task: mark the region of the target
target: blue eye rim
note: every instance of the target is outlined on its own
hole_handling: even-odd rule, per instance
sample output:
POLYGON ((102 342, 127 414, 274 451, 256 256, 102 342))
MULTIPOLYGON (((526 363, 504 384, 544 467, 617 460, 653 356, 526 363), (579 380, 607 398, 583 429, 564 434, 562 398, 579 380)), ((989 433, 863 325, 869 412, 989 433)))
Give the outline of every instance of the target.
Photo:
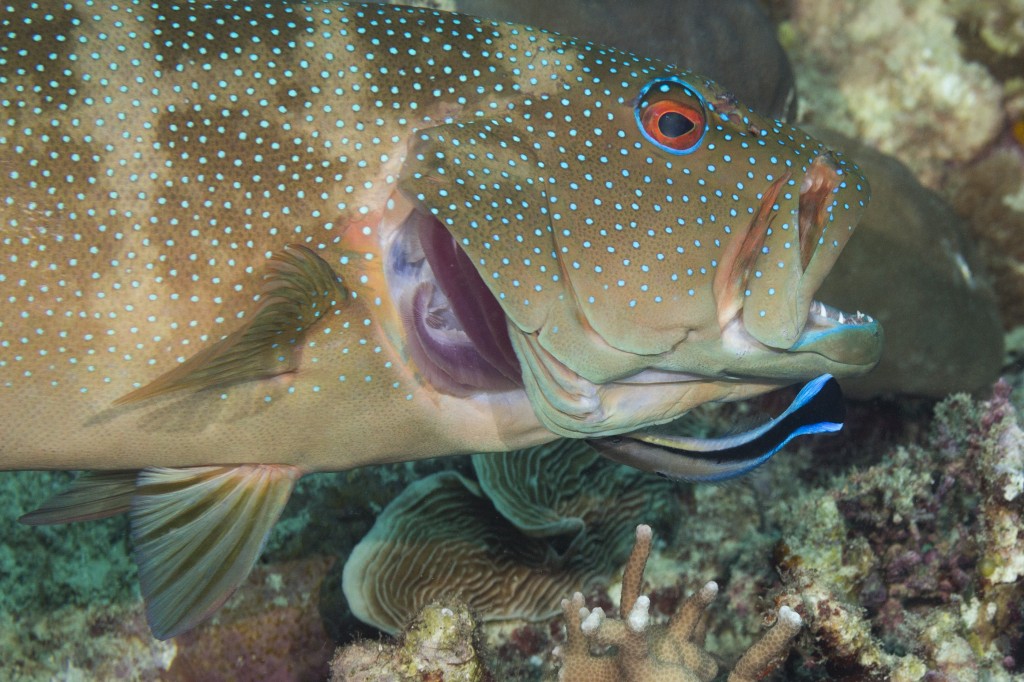
POLYGON ((708 121, 708 114, 709 108, 705 99, 698 90, 685 80, 677 76, 663 76, 654 79, 646 84, 641 90, 639 96, 635 99, 634 112, 634 117, 637 127, 645 139, 663 151, 676 156, 683 156, 693 153, 702 147, 704 139, 710 128, 708 121), (700 110, 704 123, 698 139, 691 145, 682 149, 675 148, 667 145, 654 138, 645 128, 642 117, 643 111, 648 105, 646 98, 652 89, 664 85, 668 88, 662 92, 667 92, 671 89, 682 88, 681 96, 692 100, 689 105, 700 110))

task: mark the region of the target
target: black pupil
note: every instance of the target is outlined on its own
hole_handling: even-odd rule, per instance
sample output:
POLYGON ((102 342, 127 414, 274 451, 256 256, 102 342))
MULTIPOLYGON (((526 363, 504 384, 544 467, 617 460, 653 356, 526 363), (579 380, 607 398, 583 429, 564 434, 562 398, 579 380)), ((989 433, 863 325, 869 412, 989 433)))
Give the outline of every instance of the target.
POLYGON ((693 130, 694 126, 693 122, 683 115, 677 112, 666 112, 659 117, 658 122, 658 128, 662 135, 669 138, 675 138, 683 135, 693 130))

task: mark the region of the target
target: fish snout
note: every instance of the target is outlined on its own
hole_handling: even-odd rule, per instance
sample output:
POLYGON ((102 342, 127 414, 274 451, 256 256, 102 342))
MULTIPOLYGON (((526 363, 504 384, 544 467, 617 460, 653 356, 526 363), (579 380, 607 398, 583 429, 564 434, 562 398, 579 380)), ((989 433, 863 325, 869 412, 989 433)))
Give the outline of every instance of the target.
POLYGON ((797 167, 796 162, 802 155, 794 154, 784 168, 780 163, 760 193, 749 222, 726 250, 714 285, 719 324, 728 346, 735 348, 759 348, 766 352, 815 353, 823 357, 822 370, 841 375, 863 372, 877 361, 881 346, 881 331, 877 322, 864 313, 847 313, 829 308, 813 298, 847 243, 869 200, 869 185, 857 167, 840 153, 821 146, 809 146, 812 156, 797 167))

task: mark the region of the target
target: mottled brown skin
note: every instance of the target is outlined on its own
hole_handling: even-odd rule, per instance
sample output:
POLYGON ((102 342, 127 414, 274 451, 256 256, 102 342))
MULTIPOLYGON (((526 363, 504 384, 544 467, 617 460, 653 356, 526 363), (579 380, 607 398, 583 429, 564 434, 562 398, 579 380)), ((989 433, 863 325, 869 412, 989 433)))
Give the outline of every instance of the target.
MULTIPOLYGON (((800 183, 814 171, 829 202, 839 163, 798 131, 747 116, 720 88, 692 76, 714 117, 731 115, 692 157, 674 157, 645 147, 632 115, 637 92, 650 78, 675 76, 672 68, 527 29, 402 8, 270 6, 266 7, 135 6, 41 10, 26 3, 1 17, 0 102, 0 234, 5 254, 0 274, 0 468, 129 468, 254 463, 292 464, 307 471, 448 454, 529 447, 573 432, 578 407, 588 435, 603 435, 666 421, 707 400, 740 398, 824 373, 861 373, 878 359, 878 331, 849 351, 787 352, 807 322, 811 296, 845 242, 867 193, 862 178, 812 257, 789 243, 814 243, 796 235, 800 183), (656 265, 649 291, 643 275, 609 288, 638 235, 612 233, 587 255, 610 267, 574 293, 586 313, 575 313, 565 292, 550 306, 565 328, 509 325, 520 344, 550 342, 556 368, 567 370, 570 416, 549 414, 539 398, 555 379, 525 376, 527 389, 457 393, 432 387, 408 355, 402 318, 385 277, 387 253, 410 206, 408 151, 416 131, 434 131, 423 148, 442 148, 437 126, 500 117, 529 139, 533 128, 517 118, 539 102, 581 125, 572 143, 594 155, 560 177, 555 139, 570 126, 552 122, 541 162, 554 187, 589 169, 596 178, 585 190, 607 202, 597 216, 611 225, 618 205, 643 240, 643 259, 686 243, 689 260, 656 265), (727 175, 722 198, 711 195, 723 151, 760 137, 775 142, 771 161, 758 150, 757 174, 739 190, 727 175), (316 320, 310 324, 266 310, 274 292, 305 294, 303 279, 323 265, 337 276, 334 288, 316 294, 316 320), (722 210, 740 209, 732 235, 742 238, 766 188, 782 189, 762 258, 756 244, 730 250, 722 210), (665 223, 661 205, 685 193, 703 193, 712 201, 685 210, 691 233, 653 236, 665 223), (226 363, 224 373, 170 381, 213 353, 226 363), (235 338, 254 327, 289 341, 280 350, 235 338), (757 268, 782 273, 778 296, 751 278, 757 268), (742 316, 746 284, 762 313, 742 316), (658 351, 631 352, 629 343, 654 344, 658 351), (639 299, 643 315, 629 315, 629 299, 639 299), (585 303, 589 293, 601 294, 603 305, 585 303), (744 264, 724 272, 717 259, 744 264), (759 342, 743 330, 753 322, 759 342)), ((562 214, 558 228, 584 246, 579 223, 562 214)), ((441 185, 430 159, 419 187, 441 185)), ((479 206, 457 212, 459 225, 484 213, 479 206)))
MULTIPOLYGON (((359 214, 360 205, 382 207, 393 188, 380 179, 398 171, 409 130, 456 106, 442 98, 420 109, 403 125, 396 119, 413 114, 406 108, 377 112, 387 120, 364 131, 341 128, 319 108, 332 101, 340 119, 352 105, 326 94, 321 71, 331 41, 318 37, 312 49, 288 51, 289 42, 306 35, 297 29, 261 43, 262 59, 220 58, 253 48, 249 36, 203 35, 232 10, 207 11, 199 22, 169 8, 160 22, 153 11, 137 10, 141 21, 117 27, 113 11, 96 22, 87 10, 63 12, 57 22, 43 22, 41 10, 26 13, 47 30, 39 42, 20 24, 8 46, 3 94, 24 99, 4 106, 0 167, 8 202, 0 207, 0 227, 6 256, 1 270, 3 363, 0 369, 0 464, 5 468, 108 468, 283 461, 319 468, 539 443, 555 436, 539 426, 522 392, 465 399, 422 391, 397 339, 399 320, 384 291, 378 247, 362 233, 375 227, 381 213, 359 214), (294 374, 201 393, 171 394, 140 403, 112 406, 126 393, 154 379, 237 326, 240 315, 252 306, 268 256, 290 243, 305 244, 336 264, 346 255, 351 261, 338 269, 351 295, 313 335, 294 374), (204 48, 213 68, 207 71, 188 68, 204 48), (359 164, 369 151, 394 157, 389 163, 359 164), (88 41, 84 49, 56 35, 81 35, 88 41), (81 56, 94 48, 103 55, 97 61, 81 56), (398 138, 371 145, 376 135, 398 138), (387 432, 386 442, 367 435, 387 432), (131 101, 117 90, 130 88, 131 101)), ((402 79, 374 72, 373 79, 346 77, 343 82, 386 88, 402 79)), ((458 82, 437 65, 430 75, 432 85, 445 90, 458 82)), ((359 51, 373 50, 363 37, 359 51)))

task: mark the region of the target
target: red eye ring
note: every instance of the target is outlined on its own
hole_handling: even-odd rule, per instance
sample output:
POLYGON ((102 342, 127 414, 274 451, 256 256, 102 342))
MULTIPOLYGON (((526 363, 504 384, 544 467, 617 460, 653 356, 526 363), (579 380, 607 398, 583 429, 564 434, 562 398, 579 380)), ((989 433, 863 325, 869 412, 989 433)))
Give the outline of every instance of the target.
POLYGON ((674 78, 656 80, 646 86, 638 101, 635 111, 638 126, 646 138, 667 152, 678 155, 691 153, 700 146, 707 129, 704 99, 687 84, 674 78))
POLYGON ((641 115, 641 124, 648 135, 656 142, 677 151, 691 150, 704 134, 704 119, 701 111, 687 104, 672 100, 662 100, 645 108, 641 115))

